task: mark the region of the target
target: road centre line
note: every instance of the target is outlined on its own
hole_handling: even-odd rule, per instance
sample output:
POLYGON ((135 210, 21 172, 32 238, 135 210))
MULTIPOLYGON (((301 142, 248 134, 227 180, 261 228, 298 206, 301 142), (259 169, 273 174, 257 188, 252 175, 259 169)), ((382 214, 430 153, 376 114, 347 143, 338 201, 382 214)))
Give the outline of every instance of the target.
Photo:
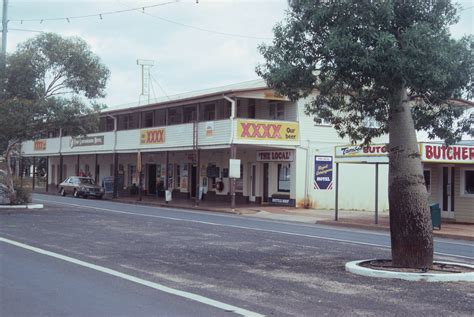
MULTIPOLYGON (((331 241, 351 244, 360 245, 390 249, 390 246, 387 246, 379 244, 370 243, 354 241, 342 239, 325 237, 321 236, 304 234, 275 230, 268 229, 254 228, 245 226, 226 224, 222 224, 205 221, 188 219, 177 218, 165 216, 154 215, 139 213, 116 210, 111 209, 107 208, 88 206, 81 205, 77 204, 58 202, 46 201, 54 204, 74 206, 80 208, 86 208, 110 212, 122 214, 156 218, 169 220, 176 221, 181 221, 195 223, 205 224, 215 226, 229 227, 233 228, 249 230, 266 232, 282 234, 292 236, 296 236, 309 238, 313 238, 331 241)), ((435 252, 435 254, 447 256, 456 257, 474 260, 474 257, 465 256, 445 253, 435 252)))
POLYGON ((58 259, 84 267, 117 277, 145 286, 170 294, 188 299, 226 311, 235 313, 239 315, 251 317, 260 317, 264 315, 231 305, 199 295, 192 293, 175 289, 156 283, 104 267, 80 260, 53 252, 38 248, 12 240, 0 237, 0 242, 2 242, 31 251, 58 259))

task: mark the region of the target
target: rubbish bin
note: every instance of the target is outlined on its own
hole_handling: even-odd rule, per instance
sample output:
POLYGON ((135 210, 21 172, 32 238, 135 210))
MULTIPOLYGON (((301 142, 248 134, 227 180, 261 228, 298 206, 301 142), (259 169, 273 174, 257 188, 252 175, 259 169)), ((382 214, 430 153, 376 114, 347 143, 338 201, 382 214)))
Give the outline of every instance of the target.
POLYGON ((433 230, 436 226, 440 231, 441 227, 441 214, 440 207, 438 203, 434 203, 436 204, 430 204, 430 209, 432 224, 433 230))

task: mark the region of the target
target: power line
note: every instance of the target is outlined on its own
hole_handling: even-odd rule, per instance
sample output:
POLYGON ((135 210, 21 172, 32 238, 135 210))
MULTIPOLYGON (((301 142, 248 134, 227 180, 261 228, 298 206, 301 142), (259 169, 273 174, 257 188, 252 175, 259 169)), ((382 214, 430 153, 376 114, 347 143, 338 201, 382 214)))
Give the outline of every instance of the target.
MULTIPOLYGON (((165 91, 160 84, 154 77, 151 73, 150 75, 151 79, 156 83, 162 92, 168 99, 169 100, 171 100, 169 96, 165 91)), ((153 88, 153 85, 152 86, 153 88)))
MULTIPOLYGON (((139 12, 141 13, 157 19, 180 26, 189 28, 204 32, 227 36, 243 38, 247 38, 261 40, 271 40, 272 38, 254 36, 244 35, 245 34, 231 33, 223 32, 207 29, 183 23, 168 19, 143 11, 139 12)), ((126 7, 130 7, 122 2, 118 2, 121 4, 126 7)))
POLYGON ((103 20, 103 16, 122 13, 127 12, 136 11, 140 11, 144 14, 146 9, 162 6, 170 4, 179 2, 181 0, 176 0, 153 5, 137 7, 121 10, 111 11, 94 14, 67 17, 51 18, 46 18, 24 19, 12 19, 8 22, 20 22, 21 24, 24 22, 40 22, 40 24, 47 21, 65 21, 69 22, 74 19, 80 19, 94 17, 98 17, 103 20))
POLYGON ((44 31, 39 30, 25 29, 9 28, 8 31, 14 31, 29 32, 40 33, 44 33, 44 31))

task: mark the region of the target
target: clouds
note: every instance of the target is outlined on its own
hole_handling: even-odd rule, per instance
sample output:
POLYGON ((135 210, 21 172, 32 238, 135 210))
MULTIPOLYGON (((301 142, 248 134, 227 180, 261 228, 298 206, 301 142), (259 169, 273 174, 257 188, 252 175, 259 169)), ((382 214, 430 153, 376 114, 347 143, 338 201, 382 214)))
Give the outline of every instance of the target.
MULTIPOLYGON (((137 101, 140 90, 140 70, 136 63, 139 58, 156 60, 151 72, 168 94, 173 94, 257 78, 254 69, 261 57, 257 51, 257 45, 272 35, 272 26, 283 17, 287 4, 285 0, 221 1, 200 0, 198 5, 194 0, 180 2, 145 10, 145 14, 138 12, 129 12, 103 16, 103 21, 97 18, 75 19, 57 21, 31 22, 11 22, 9 27, 54 32, 67 36, 79 36, 86 40, 92 49, 111 70, 111 76, 107 91, 107 98, 103 101, 111 106, 121 103, 137 101)), ((11 6, 9 11, 10 19, 58 18, 99 13, 155 4, 165 1, 25 1, 10 1, 11 6)), ((9 35, 8 51, 13 51, 16 45, 35 34, 27 32, 11 31, 9 35)), ((157 97, 164 95, 156 85, 154 89, 157 97)))
MULTIPOLYGON (((152 75, 157 79, 168 95, 244 81, 257 78, 254 68, 262 59, 256 47, 263 42, 270 43, 272 36, 272 29, 275 24, 283 19, 287 8, 287 0, 199 0, 199 5, 193 0, 183 1, 145 10, 145 14, 138 12, 127 12, 111 15, 104 15, 102 20, 98 18, 71 19, 69 24, 66 20, 57 21, 10 23, 10 28, 55 32, 67 36, 77 35, 86 40, 94 51, 111 71, 111 76, 104 102, 111 106, 119 104, 138 101, 141 83, 140 70, 136 63, 136 59, 150 59, 155 61, 155 65, 152 69, 152 75)), ((122 0, 110 1, 74 0, 52 1, 10 0, 9 19, 26 19, 52 17, 68 17, 120 10, 168 2, 170 0, 138 1, 128 1, 122 0)), ((452 29, 458 34, 472 33, 472 17, 474 10, 468 10, 462 13, 461 24, 452 29)), ((35 34, 30 32, 10 31, 8 41, 8 50, 13 51, 16 45, 35 34)), ((157 97, 164 95, 156 84, 154 88, 157 97)), ((462 3, 466 8, 471 2, 466 1, 462 3)))

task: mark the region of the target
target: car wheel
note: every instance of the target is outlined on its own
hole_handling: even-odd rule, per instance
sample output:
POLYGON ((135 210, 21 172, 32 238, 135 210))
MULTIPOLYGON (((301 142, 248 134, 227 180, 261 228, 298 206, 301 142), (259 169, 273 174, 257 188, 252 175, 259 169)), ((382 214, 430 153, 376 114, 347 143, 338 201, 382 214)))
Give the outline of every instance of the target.
POLYGON ((73 194, 73 195, 75 198, 79 198, 79 194, 77 190, 75 188, 73 194))
POLYGON ((63 187, 62 189, 61 187, 60 191, 60 195, 64 197, 65 195, 66 197, 66 193, 63 187))
POLYGON ((104 196, 101 195, 97 196, 97 199, 102 199, 103 197, 104 196))

